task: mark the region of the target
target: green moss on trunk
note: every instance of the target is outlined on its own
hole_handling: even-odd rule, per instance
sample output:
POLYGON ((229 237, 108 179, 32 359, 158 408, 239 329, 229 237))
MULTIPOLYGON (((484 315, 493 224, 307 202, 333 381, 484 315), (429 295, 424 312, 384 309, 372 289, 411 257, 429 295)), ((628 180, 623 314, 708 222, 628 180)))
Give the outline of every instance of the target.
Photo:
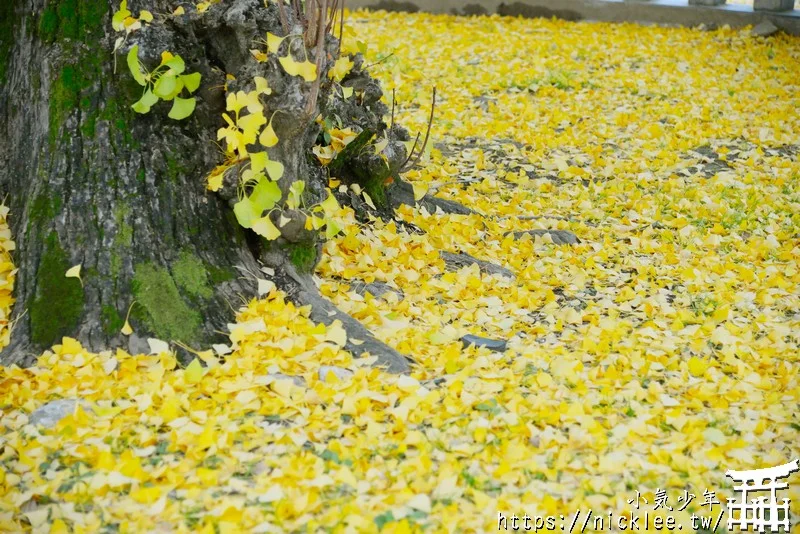
POLYGON ((8 65, 14 41, 14 31, 16 19, 14 11, 15 2, 8 0, 0 2, 0 85, 4 84, 6 80, 8 65))
POLYGON ((101 314, 101 318, 104 332, 110 336, 114 335, 120 332, 124 325, 124 320, 118 311, 112 306, 106 305, 102 307, 101 314))
POLYGON ((83 111, 83 122, 80 126, 82 134, 87 137, 93 137, 98 116, 97 106, 88 95, 93 93, 92 88, 102 76, 103 65, 110 60, 109 50, 97 46, 97 41, 105 35, 108 6, 105 0, 50 0, 39 18, 38 32, 41 40, 50 43, 57 43, 70 63, 65 65, 53 83, 50 94, 50 145, 54 148, 62 127, 67 118, 78 109, 83 111))
POLYGON ((57 234, 53 231, 46 239, 44 251, 36 274, 37 288, 36 295, 30 309, 31 336, 32 342, 41 347, 48 347, 59 341, 62 337, 73 334, 80 320, 84 305, 84 293, 80 281, 74 278, 66 278, 65 273, 71 267, 69 259, 61 245, 57 234))
POLYGON ((190 343, 198 339, 200 335, 201 317, 198 311, 190 307, 182 297, 172 276, 166 268, 156 266, 151 263, 137 264, 135 269, 132 289, 138 305, 134 307, 134 317, 142 322, 158 337, 165 340, 178 340, 186 343, 190 343))
POLYGON ((288 253, 289 258, 293 265, 302 273, 311 273, 317 264, 317 246, 313 243, 301 243, 299 244, 290 244, 283 247, 288 253))
POLYGON ((232 280, 237 277, 235 270, 229 267, 218 267, 208 263, 205 263, 205 267, 212 286, 216 286, 225 282, 232 280))
POLYGON ((172 266, 173 278, 178 286, 191 296, 202 299, 208 299, 214 294, 208 282, 207 273, 201 260, 192 254, 184 251, 172 266))

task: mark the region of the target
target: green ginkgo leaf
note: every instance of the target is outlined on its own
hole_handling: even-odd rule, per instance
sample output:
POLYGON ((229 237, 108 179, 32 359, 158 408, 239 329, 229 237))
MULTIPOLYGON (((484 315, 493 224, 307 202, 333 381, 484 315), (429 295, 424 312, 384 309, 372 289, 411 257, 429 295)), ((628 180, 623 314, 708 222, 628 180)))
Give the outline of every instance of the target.
POLYGON ((153 89, 153 93, 157 96, 165 100, 172 95, 176 87, 177 83, 176 76, 165 74, 160 76, 154 85, 153 89))
POLYGON ((260 215, 263 211, 268 210, 274 207, 276 203, 280 201, 282 194, 277 182, 270 181, 262 178, 253 189, 249 196, 251 202, 256 212, 260 215))
POLYGON ((291 209, 295 209, 299 207, 301 202, 301 198, 305 187, 305 181, 294 181, 291 185, 289 190, 289 194, 287 200, 287 206, 291 209))
POLYGON ((331 219, 326 219, 326 229, 325 231, 327 239, 331 239, 337 235, 341 231, 341 227, 339 225, 335 220, 331 219))
POLYGON ((174 56, 162 64, 173 70, 172 75, 178 75, 183 73, 185 69, 185 63, 183 59, 179 56, 174 56))
POLYGON ((146 86, 146 79, 138 60, 138 45, 134 45, 127 54, 127 62, 130 72, 137 83, 142 86, 146 86))
POLYGON ((156 96, 148 89, 143 95, 140 100, 135 103, 131 106, 133 110, 140 114, 144 114, 148 113, 153 105, 158 102, 158 97, 156 96))
POLYGON ((256 213, 253 204, 249 198, 245 197, 234 205, 234 213, 240 225, 245 228, 251 228, 254 221, 260 217, 261 213, 256 213))
POLYGON ((181 76, 180 78, 183 82, 186 88, 190 93, 194 93, 199 87, 201 80, 201 74, 198 72, 190 74, 181 76))
POLYGON ((279 180, 283 176, 284 172, 284 167, 282 163, 273 160, 269 160, 266 165, 265 169, 269 177, 273 180, 279 180))
POLYGON ((186 99, 175 97, 172 108, 168 116, 175 120, 181 120, 190 116, 194 111, 196 104, 196 98, 190 98, 186 99))

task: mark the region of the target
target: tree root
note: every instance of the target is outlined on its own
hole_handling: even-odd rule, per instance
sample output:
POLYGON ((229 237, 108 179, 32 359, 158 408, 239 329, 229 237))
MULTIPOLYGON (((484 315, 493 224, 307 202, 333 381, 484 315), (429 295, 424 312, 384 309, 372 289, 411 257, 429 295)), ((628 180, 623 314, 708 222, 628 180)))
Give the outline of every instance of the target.
POLYGON ((549 235, 555 245, 575 245, 580 243, 580 240, 573 232, 566 230, 534 229, 532 230, 518 231, 505 233, 507 234, 513 233, 515 239, 520 239, 526 235, 530 235, 532 237, 549 235))
POLYGON ((513 272, 506 268, 493 263, 478 259, 464 253, 455 253, 444 251, 440 251, 440 255, 444 261, 448 270, 457 270, 473 264, 477 264, 481 272, 492 275, 497 274, 513 279, 516 278, 513 272))
POLYGON ((388 293, 394 293, 401 301, 405 296, 403 291, 395 288, 384 282, 376 281, 370 282, 366 282, 362 280, 341 280, 350 286, 350 290, 363 297, 368 293, 377 298, 381 298, 388 293))
POLYGON ((402 205, 414 206, 418 204, 432 213, 436 212, 437 208, 441 209, 444 213, 453 214, 468 215, 474 213, 471 209, 457 202, 427 195, 418 201, 415 200, 412 185, 402 180, 396 180, 387 190, 388 195, 391 205, 395 209, 402 205))
POLYGON ((366 353, 377 358, 373 366, 395 374, 410 373, 411 364, 416 363, 413 359, 400 353, 391 347, 375 338, 363 324, 338 308, 331 302, 320 294, 310 275, 301 274, 285 257, 275 252, 264 252, 261 257, 264 263, 275 270, 274 281, 279 289, 283 290, 291 301, 300 306, 311 305, 311 320, 330 326, 336 319, 340 321, 347 334, 347 342, 343 348, 356 357, 366 353), (358 345, 354 344, 355 339, 362 342, 358 345))

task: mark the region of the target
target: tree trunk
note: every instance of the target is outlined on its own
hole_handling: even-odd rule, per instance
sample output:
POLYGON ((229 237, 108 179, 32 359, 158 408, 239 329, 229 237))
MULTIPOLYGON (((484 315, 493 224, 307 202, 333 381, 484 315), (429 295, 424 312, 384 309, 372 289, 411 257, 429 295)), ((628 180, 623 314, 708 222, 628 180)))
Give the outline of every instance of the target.
MULTIPOLYGON (((135 352, 145 349, 144 338, 155 337, 195 348, 225 339, 221 335, 242 300, 253 296, 261 258, 287 257, 298 244, 283 238, 269 245, 239 225, 231 209, 234 196, 207 192, 205 176, 225 159, 215 137, 225 108, 226 73, 237 78, 228 82, 228 91, 244 87, 257 75, 268 77, 274 93, 266 99, 268 110, 279 109, 274 125, 281 142, 268 151, 271 159, 281 161, 287 170, 279 185, 285 196, 293 180, 305 180, 307 202, 324 200, 327 172, 310 155, 320 130, 314 119, 327 109, 346 110, 361 128, 385 131, 380 93, 362 91, 358 109, 336 97, 326 74, 333 62, 337 43, 329 35, 319 74, 324 81, 317 100, 304 112, 311 89, 302 79, 280 72, 276 59, 257 63, 249 52, 267 33, 282 34, 276 4, 255 0, 233 0, 212 5, 203 15, 188 7, 185 15, 173 16, 174 3, 166 0, 130 1, 128 9, 136 15, 143 8, 157 15, 155 20, 130 36, 115 56, 113 50, 119 33, 112 30, 111 16, 120 6, 115 0, 20 0, 0 2, 0 112, 6 119, 0 130, 0 190, 10 208, 10 220, 17 247, 14 258, 17 269, 11 343, 0 355, 1 364, 31 365, 37 355, 66 336, 76 337, 89 349, 100 350, 121 346, 135 352), (145 116, 130 109, 143 92, 129 74, 124 55, 135 42, 143 65, 157 66, 165 49, 186 59, 187 71, 202 74, 196 109, 189 118, 177 121, 166 117, 170 104, 161 101, 145 116), (126 337, 121 331, 129 311, 134 334, 126 337), (81 279, 65 276, 67 269, 81 264, 81 279)), ((407 360, 387 348, 381 362, 394 371, 408 370, 407 360)), ((376 83, 356 68, 349 83, 354 86, 376 83)), ((318 242, 300 243, 318 253, 318 242)), ((392 140, 397 153, 400 140, 392 140)))

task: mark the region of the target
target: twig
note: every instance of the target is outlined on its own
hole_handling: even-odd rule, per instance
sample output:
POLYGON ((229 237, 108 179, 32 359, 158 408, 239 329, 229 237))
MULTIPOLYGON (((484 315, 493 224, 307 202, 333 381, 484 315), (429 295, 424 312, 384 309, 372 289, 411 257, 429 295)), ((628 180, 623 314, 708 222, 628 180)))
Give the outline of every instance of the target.
POLYGON ((344 19, 345 1, 347 0, 342 0, 341 7, 341 11, 339 23, 339 39, 337 51, 337 56, 341 55, 341 48, 343 36, 343 27, 344 19))
POLYGON ((392 57, 394 55, 394 51, 386 56, 379 60, 362 68, 362 72, 385 61, 392 57))
POLYGON ((427 128, 426 135, 422 147, 419 152, 415 160, 411 165, 406 168, 401 168, 401 172, 405 172, 409 170, 415 166, 419 161, 424 153, 428 142, 434 116, 436 101, 436 87, 434 86, 433 90, 431 111, 427 128))
POLYGON ((396 97, 395 95, 396 91, 393 87, 392 92, 392 99, 391 118, 389 131, 391 132, 392 129, 394 125, 395 111, 396 97))
POLYGON ((421 134, 419 132, 416 137, 415 141, 406 159, 398 168, 398 172, 402 172, 402 170, 411 158, 413 155, 418 143, 421 134))
POLYGON ((333 2, 329 9, 330 15, 327 21, 325 32, 326 34, 330 33, 332 28, 335 23, 337 17, 338 1, 340 0, 333 0, 333 2))
POLYGON ((289 32, 288 20, 284 4, 284 0, 277 0, 279 11, 279 15, 282 27, 284 31, 284 34, 288 34, 289 32))
POLYGON ((324 59, 325 47, 327 4, 328 0, 322 0, 317 23, 317 55, 316 59, 317 77, 312 84, 310 95, 307 106, 307 114, 311 115, 314 109, 320 88, 322 75, 322 67, 324 59))

